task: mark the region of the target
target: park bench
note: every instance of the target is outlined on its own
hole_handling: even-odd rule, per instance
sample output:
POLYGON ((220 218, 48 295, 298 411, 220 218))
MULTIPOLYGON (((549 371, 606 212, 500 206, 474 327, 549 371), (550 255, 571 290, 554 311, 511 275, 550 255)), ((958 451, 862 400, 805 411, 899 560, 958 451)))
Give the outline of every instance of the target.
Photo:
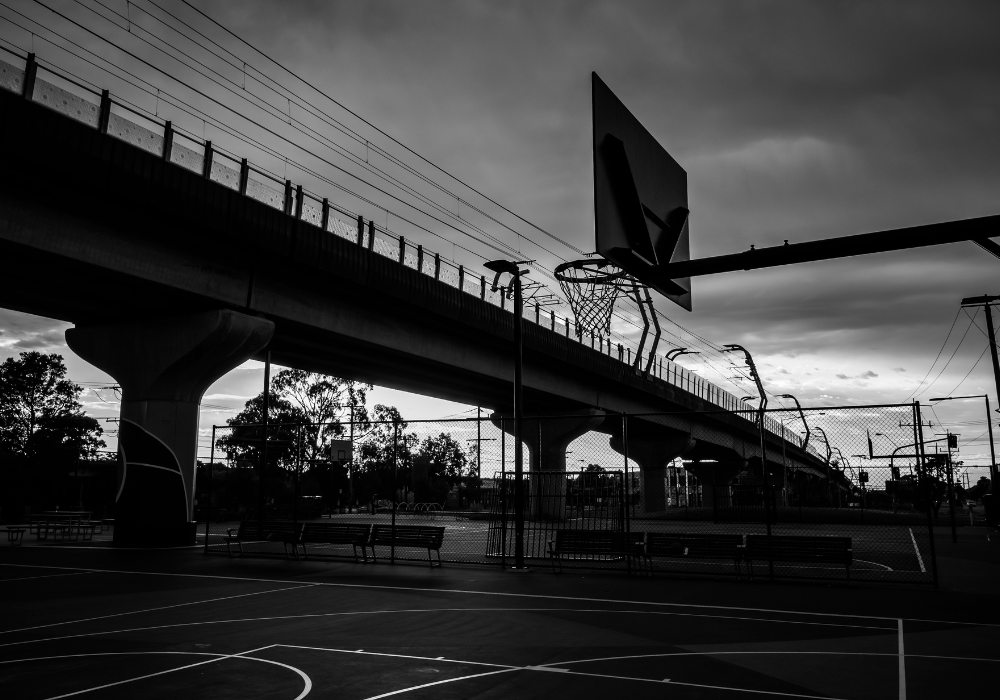
POLYGON ((92 540, 96 530, 99 531, 100 523, 92 521, 82 521, 75 524, 76 534, 84 540, 92 540))
POLYGON ((691 559, 728 559, 734 562, 738 579, 740 575, 740 562, 743 557, 743 535, 711 534, 677 533, 654 533, 650 532, 646 534, 643 553, 650 571, 652 571, 651 558, 656 557, 691 559))
POLYGON ((8 541, 11 546, 19 546, 23 543, 24 535, 28 530, 28 527, 16 526, 7 526, 6 528, 8 541))
POLYGON ((357 560, 357 550, 359 546, 367 563, 367 546, 371 537, 372 525, 368 524, 317 522, 307 522, 303 528, 301 541, 303 556, 308 558, 307 544, 320 545, 352 545, 356 562, 357 560))
POLYGON ((827 536, 755 535, 748 535, 744 555, 747 561, 750 577, 753 578, 753 561, 764 561, 818 563, 829 563, 845 565, 848 585, 850 581, 850 569, 853 559, 852 541, 850 537, 827 536))
POLYGON ((641 561, 642 551, 642 533, 627 533, 608 530, 567 530, 561 529, 555 531, 555 539, 547 541, 548 553, 554 572, 561 573, 563 558, 568 555, 580 555, 590 558, 599 557, 626 558, 630 566, 633 558, 641 561))
POLYGON ((395 547, 407 547, 427 549, 429 563, 432 567, 435 565, 430 553, 434 550, 437 554, 437 566, 441 566, 440 549, 445 531, 444 527, 413 525, 373 525, 369 545, 372 551, 373 560, 377 561, 375 550, 375 545, 395 547))
POLYGON ((302 524, 296 524, 285 521, 268 521, 262 522, 246 520, 240 522, 239 528, 231 528, 227 530, 226 541, 228 553, 233 556, 233 544, 237 544, 239 554, 244 555, 243 542, 283 542, 285 555, 288 556, 288 545, 292 546, 292 556, 297 557, 297 545, 301 540, 302 524))

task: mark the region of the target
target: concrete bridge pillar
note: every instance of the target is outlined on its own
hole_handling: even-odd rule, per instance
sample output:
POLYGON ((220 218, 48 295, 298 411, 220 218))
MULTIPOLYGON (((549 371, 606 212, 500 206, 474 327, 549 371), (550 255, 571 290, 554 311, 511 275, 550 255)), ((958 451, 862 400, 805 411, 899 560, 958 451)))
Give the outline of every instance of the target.
POLYGON ((747 469, 747 461, 740 459, 723 461, 709 462, 696 461, 684 464, 686 470, 695 476, 702 488, 703 507, 714 508, 716 489, 721 493, 739 473, 747 469))
POLYGON ((119 426, 119 459, 114 538, 116 544, 168 546, 194 543, 194 505, 199 409, 203 393, 215 380, 244 361, 268 344, 275 326, 268 320, 228 310, 217 310, 184 316, 132 322, 78 326, 65 331, 69 347, 87 361, 111 375, 122 387, 121 419, 119 426))
MULTIPOLYGON (((667 466, 676 458, 693 449, 697 442, 689 436, 666 439, 628 439, 628 457, 639 465, 642 484, 642 505, 644 513, 663 512, 667 507, 667 497, 665 479, 667 466)), ((624 454, 621 435, 612 435, 609 442, 611 448, 620 454, 624 454)))
MULTIPOLYGON (((532 480, 532 497, 530 503, 530 515, 542 519, 563 520, 566 513, 566 474, 567 468, 566 449, 573 440, 599 427, 605 419, 605 411, 593 408, 560 413, 560 417, 548 419, 526 416, 523 420, 523 430, 522 441, 528 452, 527 472, 532 480)), ((502 427, 506 433, 513 435, 514 431, 513 417, 505 415, 502 427)), ((495 425, 501 426, 500 416, 495 414, 490 418, 495 425)))

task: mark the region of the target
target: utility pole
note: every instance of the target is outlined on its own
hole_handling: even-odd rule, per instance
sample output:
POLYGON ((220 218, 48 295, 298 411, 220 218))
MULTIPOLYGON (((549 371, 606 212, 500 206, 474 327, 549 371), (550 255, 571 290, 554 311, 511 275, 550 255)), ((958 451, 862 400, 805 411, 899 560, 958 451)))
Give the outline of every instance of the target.
MULTIPOLYGON (((983 295, 979 297, 971 297, 962 299, 961 306, 966 307, 983 305, 986 321, 988 338, 990 346, 990 352, 993 368, 995 384, 998 400, 1000 402, 1000 359, 998 359, 996 337, 991 310, 994 303, 1000 300, 1000 296, 992 295, 983 295)), ((991 494, 996 494, 997 469, 995 456, 991 455, 992 459, 991 468, 991 494)), ((992 439, 992 417, 988 416, 988 423, 992 439)))

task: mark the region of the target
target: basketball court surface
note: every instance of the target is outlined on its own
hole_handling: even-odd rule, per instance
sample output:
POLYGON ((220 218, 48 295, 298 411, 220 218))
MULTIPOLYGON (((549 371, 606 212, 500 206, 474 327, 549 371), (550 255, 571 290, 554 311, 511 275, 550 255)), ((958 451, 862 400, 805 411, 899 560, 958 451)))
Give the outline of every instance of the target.
POLYGON ((927 588, 764 583, 629 577, 618 572, 516 573, 457 566, 433 570, 415 565, 362 564, 206 557, 197 548, 154 553, 96 549, 24 547, 0 553, 0 684, 5 698, 351 698, 857 698, 937 698, 986 692, 1000 671, 1000 628, 993 595, 961 595, 927 588))

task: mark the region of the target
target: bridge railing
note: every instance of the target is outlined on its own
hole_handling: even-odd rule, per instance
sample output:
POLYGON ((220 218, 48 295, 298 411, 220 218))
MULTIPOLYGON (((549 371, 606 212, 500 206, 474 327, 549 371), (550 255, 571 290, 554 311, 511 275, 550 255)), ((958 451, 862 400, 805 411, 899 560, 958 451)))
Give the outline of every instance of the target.
MULTIPOLYGON (((4 47, 0 48, 25 62, 23 69, 0 60, 0 86, 198 174, 260 202, 291 215, 439 281, 508 311, 513 308, 503 289, 493 292, 484 275, 468 271, 465 267, 329 201, 241 157, 111 95, 109 91, 95 89, 36 62, 32 53, 26 58, 4 47), (47 81, 38 77, 38 71, 45 71, 47 81)), ((746 411, 737 397, 667 359, 658 356, 651 365, 651 378, 677 387, 726 410, 736 412, 751 422, 757 419, 752 411, 746 411)), ((633 362, 632 348, 580 329, 570 318, 561 317, 529 300, 524 309, 524 318, 631 366, 633 362)), ((768 416, 764 425, 769 432, 801 447, 803 438, 768 416)))

